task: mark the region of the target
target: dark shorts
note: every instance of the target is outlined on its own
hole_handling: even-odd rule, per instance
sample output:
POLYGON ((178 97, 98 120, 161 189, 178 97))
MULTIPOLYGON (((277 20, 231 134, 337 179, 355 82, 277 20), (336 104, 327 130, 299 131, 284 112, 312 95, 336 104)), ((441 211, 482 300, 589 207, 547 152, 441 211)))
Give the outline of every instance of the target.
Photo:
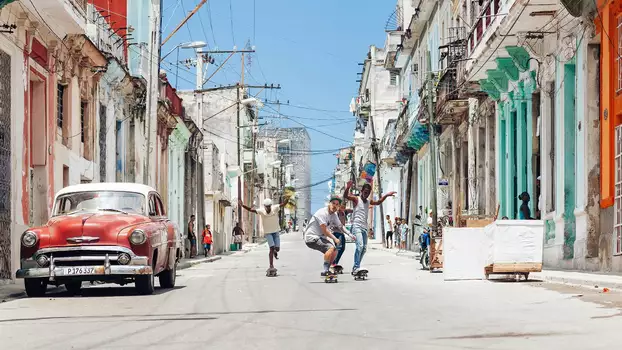
POLYGON ((211 244, 204 243, 203 245, 205 250, 208 251, 210 250, 211 246, 211 244))
POLYGON ((333 243, 331 241, 324 237, 315 237, 311 236, 313 237, 308 237, 306 240, 306 244, 309 248, 320 251, 320 252, 325 253, 330 249, 335 247, 333 243))
POLYGON ((386 237, 388 238, 392 238, 393 236, 393 232, 391 231, 387 231, 386 233, 386 237))

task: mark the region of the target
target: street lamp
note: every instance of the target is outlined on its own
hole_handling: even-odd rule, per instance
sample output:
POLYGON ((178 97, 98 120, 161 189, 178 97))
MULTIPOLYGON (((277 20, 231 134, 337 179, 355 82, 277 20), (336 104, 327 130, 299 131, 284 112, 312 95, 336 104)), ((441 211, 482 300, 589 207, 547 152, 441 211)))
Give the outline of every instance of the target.
POLYGON ((176 76, 175 87, 177 90, 178 84, 179 59, 179 48, 190 49, 198 49, 207 46, 206 42, 200 41, 195 41, 191 42, 181 43, 175 46, 174 48, 161 58, 160 63, 174 51, 176 50, 177 52, 176 67, 176 76))

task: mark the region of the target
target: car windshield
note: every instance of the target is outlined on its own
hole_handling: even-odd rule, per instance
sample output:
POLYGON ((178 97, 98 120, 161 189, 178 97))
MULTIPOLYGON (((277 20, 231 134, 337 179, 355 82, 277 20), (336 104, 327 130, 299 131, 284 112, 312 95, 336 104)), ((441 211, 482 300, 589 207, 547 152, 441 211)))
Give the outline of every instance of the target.
POLYGON ((136 214, 145 214, 145 196, 139 193, 116 191, 100 191, 94 192, 90 192, 79 192, 66 194, 58 197, 55 203, 53 216, 65 215, 80 212, 109 211, 136 214))

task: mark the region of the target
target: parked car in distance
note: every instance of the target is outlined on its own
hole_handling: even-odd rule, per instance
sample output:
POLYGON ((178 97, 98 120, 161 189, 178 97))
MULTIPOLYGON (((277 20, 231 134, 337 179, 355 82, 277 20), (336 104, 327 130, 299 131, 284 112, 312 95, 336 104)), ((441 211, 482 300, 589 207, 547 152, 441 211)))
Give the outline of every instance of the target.
POLYGON ((175 225, 167 219, 164 203, 155 189, 141 184, 127 183, 96 183, 69 186, 59 191, 55 197, 51 217, 44 226, 30 228, 21 235, 21 267, 16 274, 16 278, 23 278, 27 295, 33 297, 45 295, 48 285, 64 285, 69 292, 78 294, 84 281, 123 284, 133 283, 138 293, 146 295, 154 293, 156 275, 162 288, 174 288, 177 265, 182 256, 183 248, 179 232, 175 225))

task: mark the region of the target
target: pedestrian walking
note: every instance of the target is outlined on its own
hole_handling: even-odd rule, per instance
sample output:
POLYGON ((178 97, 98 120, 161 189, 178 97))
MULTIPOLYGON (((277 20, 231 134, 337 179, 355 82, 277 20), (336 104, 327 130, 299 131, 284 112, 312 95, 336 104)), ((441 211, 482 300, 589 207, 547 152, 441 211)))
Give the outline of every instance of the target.
POLYGON ((239 222, 237 222, 233 230, 232 235, 233 235, 234 243, 239 251, 242 247, 242 242, 244 233, 243 229, 240 226, 239 222))
POLYGON ((371 186, 368 182, 363 185, 359 196, 352 196, 349 192, 353 184, 351 180, 347 185, 345 190, 344 197, 353 202, 354 206, 353 212, 352 231, 356 239, 356 249, 354 257, 354 264, 352 274, 356 275, 361 265, 362 259, 366 251, 368 238, 368 223, 369 205, 381 205, 387 198, 396 194, 396 192, 390 192, 382 196, 378 201, 368 200, 368 198, 371 193, 371 186))
POLYGON ((246 210, 261 216, 264 236, 267 240, 269 247, 269 267, 268 272, 276 270, 273 263, 274 258, 278 259, 278 254, 280 250, 280 234, 279 211, 288 203, 289 199, 285 197, 283 203, 274 206, 271 199, 268 198, 264 200, 262 208, 255 209, 247 206, 239 199, 239 205, 246 210))
POLYGON ((211 248, 213 241, 213 237, 212 233, 210 229, 210 225, 206 224, 204 229, 202 233, 202 237, 204 250, 204 256, 206 257, 211 256, 211 248))
POLYGON ((393 245, 393 226, 392 221, 390 215, 386 215, 386 219, 388 226, 388 230, 386 233, 386 247, 387 249, 391 249, 393 245))
POLYGON ((322 252, 324 256, 324 260, 322 276, 334 275, 335 271, 330 269, 337 256, 337 251, 336 247, 340 245, 341 241, 331 232, 331 228, 338 228, 339 232, 348 233, 342 225, 337 213, 342 202, 342 199, 334 195, 330 200, 328 206, 320 209, 313 215, 305 231, 305 243, 310 248, 322 252))
POLYGON ((405 219, 401 219, 400 234, 400 250, 406 250, 408 233, 409 229, 407 223, 405 219))
POLYGON ((195 215, 191 215, 190 220, 187 227, 188 229, 188 233, 187 237, 190 242, 190 250, 189 254, 191 259, 197 255, 197 248, 196 246, 197 242, 197 238, 195 232, 195 215))
POLYGON ((396 217, 395 220, 394 232, 395 238, 395 247, 399 248, 397 249, 399 250, 401 246, 401 223, 402 219, 398 217, 396 217))

